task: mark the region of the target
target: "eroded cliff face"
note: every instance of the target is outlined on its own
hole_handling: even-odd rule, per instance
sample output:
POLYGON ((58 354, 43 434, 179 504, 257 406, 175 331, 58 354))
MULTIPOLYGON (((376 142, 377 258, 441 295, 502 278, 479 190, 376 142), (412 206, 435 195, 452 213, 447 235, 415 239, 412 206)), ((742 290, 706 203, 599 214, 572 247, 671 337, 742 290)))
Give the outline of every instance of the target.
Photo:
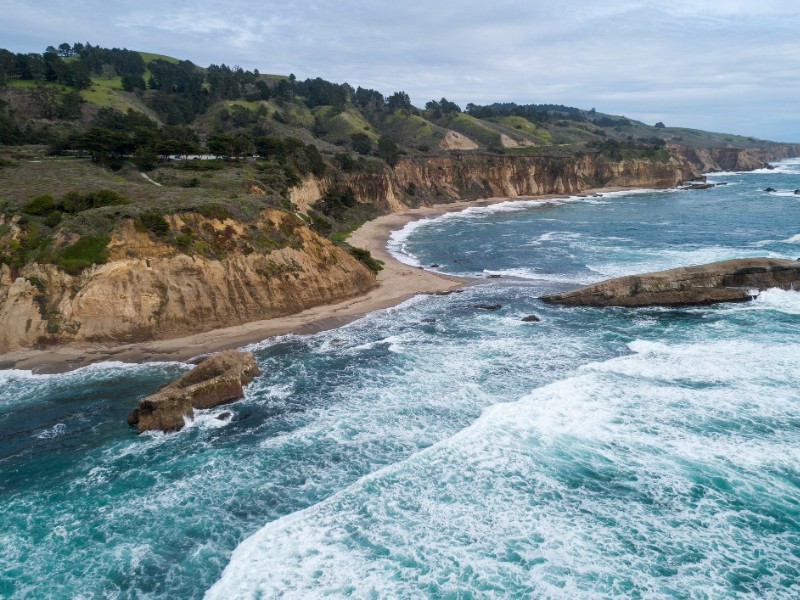
MULTIPOLYGON (((401 212, 411 206, 452 202, 457 200, 496 197, 515 197, 548 194, 575 194, 599 187, 639 187, 668 188, 698 177, 704 172, 724 170, 750 170, 766 166, 767 162, 800 155, 800 145, 776 144, 765 148, 738 149, 734 148, 692 148, 673 145, 668 147, 671 157, 668 161, 653 161, 641 159, 614 161, 600 155, 587 154, 574 157, 560 158, 525 156, 504 156, 454 152, 447 156, 429 157, 404 157, 391 169, 373 173, 344 174, 335 182, 351 187, 359 201, 372 203, 388 212, 401 212)), ((309 177, 291 191, 291 199, 303 212, 335 183, 333 179, 309 177)))
POLYGON ((785 159, 800 155, 800 145, 794 144, 775 144, 769 147, 740 149, 734 148, 694 148, 676 145, 669 145, 670 151, 681 158, 700 172, 727 171, 746 171, 765 167, 767 162, 785 159))
MULTIPOLYGON (((107 264, 94 266, 73 277, 52 265, 28 264, 15 274, 7 265, 0 266, 0 352, 46 344, 73 342, 128 342, 169 338, 298 312, 310 307, 361 295, 377 285, 375 275, 347 252, 303 226, 295 228, 296 241, 292 246, 269 251, 235 252, 219 260, 183 254, 174 248, 152 240, 147 233, 136 231, 130 221, 124 221, 109 243, 110 259, 107 264)), ((208 226, 223 231, 243 227, 242 223, 229 219, 222 221, 204 219, 208 226)), ((292 216, 277 210, 264 210, 260 220, 274 224, 292 216)), ((172 216, 172 226, 180 224, 182 217, 172 216)))
POLYGON ((417 194, 428 194, 443 201, 467 198, 494 197, 514 197, 547 194, 571 194, 602 186, 616 186, 671 187, 695 174, 688 165, 674 159, 667 162, 656 162, 640 160, 609 161, 603 158, 589 155, 565 158, 524 157, 481 155, 466 155, 462 157, 449 157, 401 160, 394 170, 397 186, 402 190, 415 189, 417 194))
MULTIPOLYGON (((352 188, 358 201, 371 203, 388 212, 400 212, 413 205, 444 203, 465 199, 530 196, 545 194, 574 194, 598 187, 671 187, 698 176, 700 172, 687 162, 674 158, 666 162, 639 160, 609 161, 604 158, 590 155, 566 158, 455 154, 449 156, 433 157, 404 157, 390 170, 380 172, 346 174, 337 182, 352 188)), ((303 212, 334 184, 331 179, 309 177, 291 191, 291 199, 303 212)))

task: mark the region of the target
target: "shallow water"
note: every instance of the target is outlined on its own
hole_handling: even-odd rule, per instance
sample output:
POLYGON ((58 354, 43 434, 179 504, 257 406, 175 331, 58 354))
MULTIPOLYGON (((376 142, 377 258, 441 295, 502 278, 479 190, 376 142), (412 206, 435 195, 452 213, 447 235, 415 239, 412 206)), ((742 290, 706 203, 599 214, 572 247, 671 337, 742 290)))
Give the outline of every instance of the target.
POLYGON ((420 597, 797 596, 800 592, 800 341, 798 293, 769 290, 752 303, 677 310, 560 308, 541 304, 538 295, 622 274, 744 256, 800 257, 800 198, 788 192, 800 187, 800 162, 786 161, 776 171, 712 176, 727 185, 709 190, 623 193, 565 201, 509 203, 419 222, 394 236, 393 247, 406 261, 465 276, 502 275, 448 296, 422 296, 329 332, 270 340, 253 347, 263 372, 238 403, 205 412, 179 434, 134 436, 123 420, 138 398, 191 366, 182 364, 98 365, 59 376, 0 371, 0 597, 179 598, 294 597, 420 597), (540 316, 540 323, 521 323, 528 313, 540 316), (481 310, 477 304, 502 304, 498 311, 481 310))

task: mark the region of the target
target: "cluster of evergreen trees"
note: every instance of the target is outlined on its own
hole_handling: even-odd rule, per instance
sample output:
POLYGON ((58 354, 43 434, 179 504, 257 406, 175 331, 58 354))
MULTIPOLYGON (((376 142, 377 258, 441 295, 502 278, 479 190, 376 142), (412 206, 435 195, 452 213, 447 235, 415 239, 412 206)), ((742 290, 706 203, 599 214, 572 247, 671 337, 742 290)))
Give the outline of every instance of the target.
POLYGON ((13 79, 55 82, 78 89, 82 89, 91 86, 90 72, 84 63, 72 61, 68 62, 56 53, 47 51, 43 54, 29 53, 14 53, 4 49, 0 49, 0 86, 13 79))
POLYGON ((466 111, 469 115, 481 119, 486 119, 503 116, 519 116, 535 123, 543 123, 552 121, 556 119, 562 119, 568 116, 570 120, 579 121, 588 120, 580 109, 563 105, 549 104, 539 104, 519 105, 515 103, 494 103, 490 105, 480 105, 469 103, 466 106, 466 111))

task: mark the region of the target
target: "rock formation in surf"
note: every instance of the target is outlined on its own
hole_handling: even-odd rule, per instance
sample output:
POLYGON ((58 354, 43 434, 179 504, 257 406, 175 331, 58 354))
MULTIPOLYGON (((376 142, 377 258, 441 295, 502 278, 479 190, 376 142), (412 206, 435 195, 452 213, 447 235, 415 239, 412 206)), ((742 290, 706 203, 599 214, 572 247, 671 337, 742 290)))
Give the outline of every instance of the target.
POLYGON ((185 418, 193 418, 195 409, 207 409, 239 399, 244 395, 243 387, 250 383, 260 372, 252 353, 232 350, 212 355, 201 362, 193 369, 176 380, 139 401, 138 406, 128 416, 128 424, 137 426, 137 433, 153 430, 170 431, 179 430, 185 425, 185 418))
POLYGON ((738 302, 752 300, 757 290, 761 291, 769 288, 800 289, 800 262, 786 259, 746 258, 716 262, 702 265, 676 268, 664 271, 622 277, 608 280, 567 292, 549 295, 541 298, 544 302, 568 306, 619 306, 628 307, 702 305, 724 302, 738 302))

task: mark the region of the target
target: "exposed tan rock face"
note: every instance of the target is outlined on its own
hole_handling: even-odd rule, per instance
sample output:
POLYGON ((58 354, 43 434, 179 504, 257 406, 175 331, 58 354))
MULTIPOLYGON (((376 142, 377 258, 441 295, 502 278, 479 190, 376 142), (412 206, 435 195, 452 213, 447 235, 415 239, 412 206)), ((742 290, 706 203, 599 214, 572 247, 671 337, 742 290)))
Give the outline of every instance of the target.
POLYGON ((757 258, 731 260, 612 279, 568 292, 541 297, 547 303, 569 306, 622 306, 626 307, 700 305, 722 302, 734 302, 747 301, 753 298, 752 290, 764 290, 769 288, 800 289, 800 262, 782 259, 757 258))
POLYGON ((301 212, 307 213, 310 205, 318 200, 324 195, 327 190, 326 180, 318 178, 310 174, 304 178, 299 186, 292 188, 289 193, 291 202, 295 204, 301 212))
POLYGON ((800 155, 800 145, 794 144, 777 144, 767 148, 751 148, 747 149, 725 148, 693 148, 676 145, 669 145, 671 151, 683 157, 686 161, 700 172, 725 171, 744 171, 765 167, 767 162, 788 158, 800 155))
MULTIPOLYGON (((394 168, 372 173, 346 173, 340 183, 353 188, 356 198, 361 202, 369 202, 388 212, 403 212, 409 205, 446 203, 460 200, 493 197, 515 197, 545 194, 568 194, 579 193, 595 187, 641 187, 668 188, 696 178, 705 171, 761 168, 769 161, 800 155, 800 145, 777 144, 765 149, 694 149, 670 145, 672 159, 666 162, 639 160, 612 161, 602 156, 591 155, 563 158, 524 156, 500 156, 492 154, 461 154, 454 148, 449 156, 427 157, 402 157, 394 168)), ((290 192, 292 200, 302 208, 319 199, 334 182, 329 178, 316 178, 310 176, 290 192)))
POLYGON ((137 433, 153 430, 167 431, 180 429, 184 426, 185 418, 193 418, 195 409, 203 409, 210 408, 236 400, 244 396, 243 387, 249 384, 260 372, 252 353, 229 350, 211 356, 199 363, 195 368, 153 394, 141 399, 137 407, 128 417, 128 425, 137 425, 137 433))
POLYGON ((561 158, 498 156, 473 154, 456 157, 403 158, 395 167, 394 175, 397 188, 407 189, 412 182, 418 191, 441 201, 495 196, 511 198, 544 194, 567 194, 580 192, 598 186, 672 187, 681 181, 695 177, 698 173, 689 165, 675 159, 661 163, 642 160, 608 161, 601 157, 589 156, 561 158))
POLYGON ((505 134, 500 134, 500 141, 501 145, 505 148, 513 148, 527 146, 532 146, 535 145, 531 142, 526 141, 522 141, 512 138, 505 134))
MULTIPOLYGON (((107 264, 91 267, 78 276, 72 276, 51 265, 29 264, 13 277, 7 266, 0 270, 0 352, 43 344, 74 342, 128 342, 170 338, 233 325, 295 313, 316 305, 339 301, 363 294, 377 285, 374 274, 345 251, 301 225, 296 231, 302 244, 269 252, 233 253, 220 260, 182 254, 172 248, 153 242, 146 233, 137 232, 130 226, 116 233, 109 244, 111 259, 107 264)), ((261 217, 278 223, 288 214, 268 209, 261 217)), ((215 227, 238 226, 235 222, 225 221, 215 227)))
POLYGON ((471 150, 479 148, 478 144, 466 136, 453 130, 448 130, 439 144, 440 148, 450 150, 471 150))

